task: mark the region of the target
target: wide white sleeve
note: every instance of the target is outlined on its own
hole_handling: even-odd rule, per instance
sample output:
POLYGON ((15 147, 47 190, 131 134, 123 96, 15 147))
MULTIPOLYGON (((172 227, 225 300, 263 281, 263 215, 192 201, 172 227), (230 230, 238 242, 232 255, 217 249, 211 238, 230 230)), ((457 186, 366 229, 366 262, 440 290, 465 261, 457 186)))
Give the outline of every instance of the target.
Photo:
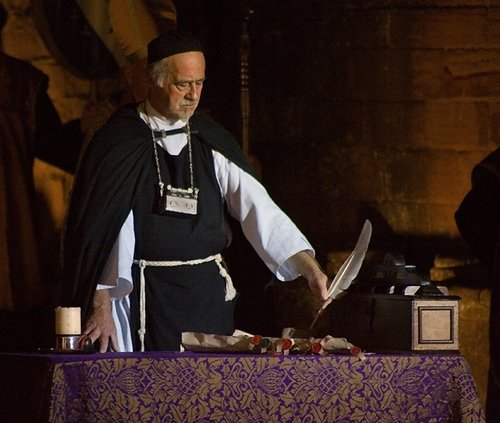
POLYGON ((259 256, 279 280, 292 280, 301 276, 287 264, 287 259, 301 251, 306 251, 314 256, 314 250, 306 238, 288 216, 277 206, 261 183, 219 153, 214 151, 213 154, 217 179, 223 196, 227 202, 229 213, 240 222, 244 234, 259 256))
POLYGON ((115 242, 100 279, 97 289, 111 289, 110 294, 112 298, 121 298, 129 294, 132 290, 133 285, 131 272, 135 243, 133 216, 132 210, 124 223, 115 242))
POLYGON ((116 328, 119 351, 124 352, 128 352, 133 351, 133 347, 130 328, 130 304, 129 295, 133 287, 132 276, 131 272, 135 245, 134 225, 133 214, 131 211, 124 223, 116 240, 111 253, 108 259, 99 283, 96 289, 110 289, 111 302, 112 306, 112 313, 116 328))

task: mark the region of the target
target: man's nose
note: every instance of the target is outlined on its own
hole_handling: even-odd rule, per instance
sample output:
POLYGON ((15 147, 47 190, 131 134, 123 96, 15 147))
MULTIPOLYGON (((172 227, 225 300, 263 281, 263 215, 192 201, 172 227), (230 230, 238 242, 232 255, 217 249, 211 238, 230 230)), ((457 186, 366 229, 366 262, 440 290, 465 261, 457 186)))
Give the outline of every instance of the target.
POLYGON ((195 99, 195 100, 199 99, 199 98, 201 94, 201 87, 194 83, 192 83, 189 85, 189 89, 187 95, 190 99, 195 99))

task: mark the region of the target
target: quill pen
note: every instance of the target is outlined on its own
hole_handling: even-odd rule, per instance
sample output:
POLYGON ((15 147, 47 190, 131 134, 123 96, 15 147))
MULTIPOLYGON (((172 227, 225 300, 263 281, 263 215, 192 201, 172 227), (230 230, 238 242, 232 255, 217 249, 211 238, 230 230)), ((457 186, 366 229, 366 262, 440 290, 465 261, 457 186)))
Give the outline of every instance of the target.
POLYGON ((314 319, 309 328, 312 329, 320 315, 333 300, 338 299, 351 284, 358 274, 361 267, 368 248, 372 232, 372 226, 370 220, 365 220, 363 227, 356 244, 352 252, 344 262, 335 276, 328 290, 329 299, 323 302, 314 319))

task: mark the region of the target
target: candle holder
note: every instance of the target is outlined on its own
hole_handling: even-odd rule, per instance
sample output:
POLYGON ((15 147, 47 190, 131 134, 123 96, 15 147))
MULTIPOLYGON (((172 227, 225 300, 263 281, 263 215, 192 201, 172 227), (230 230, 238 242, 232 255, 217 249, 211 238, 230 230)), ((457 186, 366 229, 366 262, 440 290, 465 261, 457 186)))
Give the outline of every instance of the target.
POLYGON ((81 322, 80 307, 57 307, 55 310, 55 351, 60 352, 88 352, 93 351, 93 344, 91 339, 86 335, 81 335, 81 322))
POLYGON ((56 339, 55 350, 58 351, 69 351, 76 350, 80 349, 80 335, 56 335, 56 339))
POLYGON ((56 339, 55 352, 94 352, 94 347, 91 338, 86 335, 56 335, 56 339))

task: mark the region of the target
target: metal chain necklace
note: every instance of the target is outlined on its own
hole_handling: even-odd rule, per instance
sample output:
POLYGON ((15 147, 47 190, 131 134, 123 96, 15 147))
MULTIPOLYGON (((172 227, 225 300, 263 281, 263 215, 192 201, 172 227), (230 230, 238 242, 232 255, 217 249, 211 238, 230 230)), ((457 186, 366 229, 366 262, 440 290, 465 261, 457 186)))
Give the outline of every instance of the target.
POLYGON ((173 187, 169 183, 165 189, 165 185, 161 177, 159 158, 157 147, 157 141, 164 138, 164 131, 155 131, 152 127, 150 117, 146 111, 147 119, 152 135, 155 162, 158 181, 159 192, 158 205, 158 211, 162 214, 170 211, 179 213, 197 215, 197 205, 199 189, 194 186, 194 178, 192 152, 191 133, 189 120, 186 125, 187 132, 186 133, 187 139, 189 163, 190 181, 190 187, 186 189, 173 187))

